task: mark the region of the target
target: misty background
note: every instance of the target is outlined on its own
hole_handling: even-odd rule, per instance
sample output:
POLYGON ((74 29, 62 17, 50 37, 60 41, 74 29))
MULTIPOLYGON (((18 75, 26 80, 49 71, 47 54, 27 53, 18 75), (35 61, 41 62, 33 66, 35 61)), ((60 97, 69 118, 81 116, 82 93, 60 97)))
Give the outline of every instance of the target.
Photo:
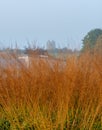
POLYGON ((57 46, 61 47, 66 46, 73 49, 74 48, 80 49, 83 37, 87 34, 88 31, 95 28, 102 28, 102 0, 76 0, 78 1, 72 0, 0 0, 0 47, 5 47, 14 46, 17 41, 17 45, 21 48, 22 48, 27 45, 28 40, 31 43, 35 41, 37 41, 38 46, 45 46, 47 41, 50 40, 55 40, 57 45, 57 46))

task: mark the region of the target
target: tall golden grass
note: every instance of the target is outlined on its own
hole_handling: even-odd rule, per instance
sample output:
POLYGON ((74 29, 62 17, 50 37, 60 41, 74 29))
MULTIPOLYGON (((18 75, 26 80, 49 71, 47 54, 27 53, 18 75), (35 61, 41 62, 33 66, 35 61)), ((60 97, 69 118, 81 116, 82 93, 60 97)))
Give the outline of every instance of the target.
POLYGON ((39 59, 35 57, 31 58, 29 67, 28 68, 17 60, 15 56, 0 56, 7 61, 10 58, 14 58, 18 62, 12 63, 7 62, 7 68, 0 64, 0 130, 59 130, 102 130, 102 56, 97 53, 91 54, 87 52, 83 54, 78 57, 77 56, 73 56, 69 58, 65 61, 46 59, 39 59))

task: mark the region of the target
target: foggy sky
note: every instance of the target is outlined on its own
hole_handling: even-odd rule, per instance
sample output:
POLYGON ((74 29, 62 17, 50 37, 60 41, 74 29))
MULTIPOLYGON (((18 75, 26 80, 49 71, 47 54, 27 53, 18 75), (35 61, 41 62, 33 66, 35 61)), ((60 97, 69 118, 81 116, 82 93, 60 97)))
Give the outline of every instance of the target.
POLYGON ((58 45, 63 46, 67 45, 73 48, 78 47, 76 48, 80 48, 81 44, 81 41, 88 31, 95 28, 102 28, 102 0, 0 0, 0 46, 4 46, 15 45, 15 41, 17 41, 20 47, 26 46, 25 45, 28 40, 31 42, 37 40, 39 45, 43 45, 46 44, 47 40, 55 40, 58 45))

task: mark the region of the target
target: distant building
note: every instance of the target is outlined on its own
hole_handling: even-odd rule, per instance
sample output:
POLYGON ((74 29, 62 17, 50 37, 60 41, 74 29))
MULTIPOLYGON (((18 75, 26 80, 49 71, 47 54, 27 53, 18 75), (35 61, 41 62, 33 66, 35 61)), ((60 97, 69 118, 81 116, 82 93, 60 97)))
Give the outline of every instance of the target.
POLYGON ((30 63, 28 55, 22 55, 24 56, 19 56, 18 59, 19 61, 28 67, 29 67, 29 63, 30 63))

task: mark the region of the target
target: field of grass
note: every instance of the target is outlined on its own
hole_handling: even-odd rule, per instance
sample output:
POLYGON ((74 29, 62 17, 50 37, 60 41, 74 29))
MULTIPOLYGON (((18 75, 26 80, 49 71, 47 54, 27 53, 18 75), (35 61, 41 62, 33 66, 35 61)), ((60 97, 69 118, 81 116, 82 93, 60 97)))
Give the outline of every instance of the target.
MULTIPOLYGON (((64 65, 63 61, 57 60, 52 63, 50 63, 48 59, 39 59, 37 60, 33 57, 30 63, 29 69, 22 64, 18 62, 14 64, 8 63, 7 67, 0 65, 0 130, 102 130, 102 56, 97 53, 92 54, 86 53, 78 57, 73 56, 68 59, 64 65)), ((7 61, 8 57, 2 57, 7 61)), ((13 58, 15 57, 10 57, 13 58)))

